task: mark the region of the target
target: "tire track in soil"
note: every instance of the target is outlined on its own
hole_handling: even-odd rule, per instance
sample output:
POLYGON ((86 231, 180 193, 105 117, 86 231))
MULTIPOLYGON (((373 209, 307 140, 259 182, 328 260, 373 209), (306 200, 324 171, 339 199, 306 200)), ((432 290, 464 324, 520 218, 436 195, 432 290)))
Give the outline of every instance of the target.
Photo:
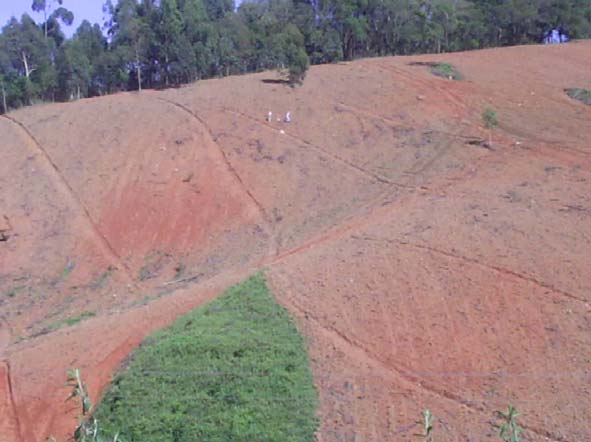
MULTIPOLYGON (((390 129, 401 130, 413 130, 414 126, 404 125, 398 121, 384 116, 358 106, 345 103, 341 101, 336 104, 351 113, 357 113, 365 116, 366 118, 375 119, 389 125, 390 129)), ((473 140, 480 140, 481 136, 455 134, 451 132, 447 132, 442 130, 429 128, 429 129, 424 130, 424 133, 436 133, 460 139, 473 140)))
MULTIPOLYGON (((458 129, 449 134, 451 140, 456 139, 461 137, 460 133, 462 129, 461 125, 461 121, 469 118, 473 109, 468 105, 458 96, 445 88, 440 86, 433 80, 422 79, 409 73, 405 70, 392 64, 385 65, 381 63, 376 65, 377 68, 395 75, 412 86, 417 88, 422 87, 426 88, 440 94, 454 104, 462 113, 459 123, 455 127, 458 129)), ((422 173, 447 153, 454 146, 451 141, 446 148, 437 150, 434 155, 429 158, 422 164, 417 164, 405 173, 413 175, 422 173)))
MULTIPOLYGON (((457 406, 463 406, 475 413, 481 415, 486 421, 490 420, 490 414, 485 407, 447 390, 429 383, 419 374, 414 373, 413 370, 399 363, 386 362, 361 343, 356 341, 332 326, 323 323, 321 319, 298 303, 287 291, 275 288, 274 293, 278 294, 282 292, 286 295, 280 299, 286 307, 296 312, 310 322, 327 338, 340 347, 344 349, 344 353, 354 356, 363 361, 369 361, 380 369, 405 383, 409 389, 423 392, 434 397, 450 402, 457 406)), ((566 442, 565 438, 550 431, 536 426, 525 424, 520 424, 522 428, 554 442, 566 442)), ((291 285, 287 281, 287 286, 291 289, 291 285)))
POLYGON ((27 442, 23 435, 23 431, 18 413, 16 407, 11 376, 11 370, 9 360, 1 360, 0 365, 0 438, 7 437, 16 437, 15 442, 27 442))
POLYGON ((36 156, 40 154, 41 160, 40 165, 48 174, 51 181, 68 200, 75 210, 79 214, 83 217, 92 235, 103 254, 109 258, 112 264, 121 269, 129 281, 137 287, 142 287, 139 283, 135 281, 128 266, 117 253, 107 238, 100 230, 90 214, 89 210, 75 192, 57 165, 48 153, 24 124, 12 117, 3 114, 2 117, 9 121, 25 134, 30 148, 36 156))
POLYGON ((276 233, 271 218, 262 204, 257 199, 245 183, 229 160, 221 146, 215 141, 215 137, 211 129, 205 121, 195 112, 186 106, 178 102, 160 97, 156 99, 173 106, 181 110, 199 123, 205 130, 210 143, 217 148, 220 158, 243 191, 259 213, 264 221, 266 230, 271 240, 269 256, 274 256, 278 254, 279 247, 276 233))
POLYGON ((3 437, 12 437, 17 439, 13 442, 23 442, 22 430, 19 416, 17 412, 14 397, 9 360, 4 359, 4 353, 10 342, 11 334, 7 321, 0 316, 0 441, 4 442, 3 437))
MULTIPOLYGON (((438 81, 442 80, 434 78, 431 80, 423 79, 417 76, 415 76, 403 69, 393 64, 384 65, 383 63, 377 65, 378 69, 384 70, 403 78, 408 83, 415 86, 424 87, 430 90, 438 92, 448 99, 451 102, 460 109, 470 112, 470 107, 466 105, 462 99, 452 92, 443 87, 439 86, 438 81)), ((455 79, 450 81, 456 81, 455 79)))
MULTIPOLYGON (((415 196, 417 192, 409 192, 402 199, 395 201, 392 200, 394 194, 389 190, 381 193, 360 208, 357 213, 352 215, 336 226, 328 229, 322 233, 299 245, 276 255, 273 259, 270 260, 265 264, 270 265, 279 262, 291 256, 325 243, 342 238, 351 233, 375 224, 388 217, 409 199, 415 196)), ((467 179, 475 172, 471 168, 461 173, 456 177, 449 177, 446 183, 432 189, 421 186, 417 183, 416 185, 407 185, 408 188, 416 191, 419 189, 423 190, 425 195, 434 194, 438 194, 457 183, 467 179)), ((420 174, 425 172, 433 162, 423 167, 421 171, 414 175, 412 181, 419 181, 420 174)), ((479 161, 486 162, 487 157, 482 157, 479 161)), ((449 147, 440 157, 449 151, 449 147)), ((442 141, 441 145, 446 144, 442 141)))
POLYGON ((550 284, 532 277, 517 272, 512 270, 482 262, 476 259, 457 254, 426 245, 417 244, 405 241, 387 238, 382 238, 367 236, 357 236, 353 235, 351 238, 359 240, 379 242, 384 242, 413 248, 421 250, 425 250, 442 256, 476 265, 492 271, 496 272, 505 277, 513 277, 535 285, 539 287, 550 291, 572 300, 582 303, 586 306, 590 306, 590 301, 563 290, 557 288, 550 284))
MULTIPOLYGON (((527 141, 547 146, 553 146, 548 148, 550 157, 552 150, 557 150, 580 155, 587 160, 591 156, 591 152, 582 150, 570 145, 557 142, 548 141, 532 133, 528 133, 520 128, 510 123, 505 122, 499 125, 499 128, 503 130, 507 134, 519 137, 527 141)), ((459 108, 465 108, 468 113, 471 109, 464 103, 460 97, 446 89, 436 85, 434 81, 430 81, 414 77, 403 69, 392 65, 386 66, 382 64, 377 64, 378 68, 397 74, 404 78, 409 82, 413 84, 423 86, 439 92, 446 96, 449 100, 455 103, 459 108)))
MULTIPOLYGON (((375 173, 360 166, 316 144, 298 136, 285 132, 286 136, 299 142, 331 158, 335 161, 345 165, 363 175, 379 182, 403 188, 409 188, 409 186, 394 181, 382 175, 375 173)), ((223 108, 222 111, 230 114, 237 115, 250 120, 261 126, 273 131, 276 132, 276 128, 245 113, 233 109, 223 108)))

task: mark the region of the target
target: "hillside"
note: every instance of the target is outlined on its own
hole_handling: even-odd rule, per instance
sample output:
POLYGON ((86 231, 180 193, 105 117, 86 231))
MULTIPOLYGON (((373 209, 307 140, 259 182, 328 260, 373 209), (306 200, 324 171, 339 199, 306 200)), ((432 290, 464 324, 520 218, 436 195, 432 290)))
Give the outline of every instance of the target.
POLYGON ((492 440, 494 413, 512 403, 521 412, 526 441, 591 441, 591 320, 591 144, 591 108, 566 96, 565 87, 591 88, 590 40, 563 45, 518 47, 461 53, 372 59, 311 67, 303 86, 294 89, 279 83, 274 72, 204 81, 178 89, 129 93, 21 109, 0 118, 0 226, 9 238, 0 244, 0 441, 12 442, 42 441, 51 434, 64 441, 76 422, 64 383, 66 371, 75 365, 83 371, 93 398, 102 392, 120 363, 149 334, 261 268, 279 302, 295 315, 306 338, 321 402, 318 441, 411 441, 420 412, 427 407, 438 417, 437 441, 492 440), (463 74, 463 81, 442 80, 417 62, 450 62, 463 74), (490 132, 483 128, 481 115, 486 106, 496 109, 500 126, 490 132), (291 110, 292 123, 266 122, 268 110, 278 117, 291 110), (482 144, 492 136, 490 149, 482 144))

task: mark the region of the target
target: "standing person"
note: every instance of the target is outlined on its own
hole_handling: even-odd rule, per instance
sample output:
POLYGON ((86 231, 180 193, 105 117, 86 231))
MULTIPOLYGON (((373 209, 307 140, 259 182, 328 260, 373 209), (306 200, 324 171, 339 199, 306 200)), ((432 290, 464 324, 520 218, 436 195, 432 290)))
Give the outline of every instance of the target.
POLYGON ((272 116, 273 118, 272 111, 269 111, 267 116, 267 120, 269 123, 272 122, 272 116))
POLYGON ((291 113, 292 112, 288 111, 285 116, 284 121, 284 122, 289 123, 291 122, 291 113))

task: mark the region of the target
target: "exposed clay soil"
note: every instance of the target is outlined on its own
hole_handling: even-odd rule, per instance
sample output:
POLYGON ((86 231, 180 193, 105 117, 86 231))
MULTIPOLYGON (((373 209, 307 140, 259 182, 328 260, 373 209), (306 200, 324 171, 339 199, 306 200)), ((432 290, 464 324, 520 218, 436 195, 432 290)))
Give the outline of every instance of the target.
POLYGON ((566 96, 565 87, 591 88, 591 41, 557 46, 530 46, 443 55, 383 58, 312 67, 301 89, 262 80, 277 78, 274 72, 206 81, 173 91, 133 93, 23 109, 0 118, 0 228, 8 238, 0 243, 0 442, 40 442, 50 435, 66 441, 76 422, 74 404, 64 403, 66 370, 80 367, 94 398, 98 397, 121 362, 147 335, 259 269, 264 269, 276 297, 296 316, 307 341, 321 400, 319 442, 415 441, 421 411, 427 407, 436 415, 436 441, 495 441, 494 412, 512 404, 520 411, 525 441, 591 441, 591 108, 566 96), (453 64, 466 79, 455 82, 436 77, 415 62, 445 61, 453 64), (482 127, 481 114, 487 105, 497 109, 500 125, 490 133, 482 127), (87 312, 96 316, 69 327, 58 327, 59 321, 87 312), (270 109, 276 118, 290 109, 293 122, 265 121, 270 109))

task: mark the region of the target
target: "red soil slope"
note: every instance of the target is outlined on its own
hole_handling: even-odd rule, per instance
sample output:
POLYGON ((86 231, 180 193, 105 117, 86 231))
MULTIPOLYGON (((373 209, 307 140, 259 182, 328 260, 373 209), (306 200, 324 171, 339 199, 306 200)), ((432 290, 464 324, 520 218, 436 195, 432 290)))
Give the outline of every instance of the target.
POLYGON ((291 89, 275 82, 273 72, 208 81, 177 90, 128 94, 24 109, 0 119, 0 219, 9 236, 0 249, 0 442, 42 441, 51 434, 64 441, 76 422, 63 385, 68 368, 81 367, 93 397, 98 397, 123 359, 148 334, 258 269, 264 269, 278 299, 295 314, 307 339, 321 400, 319 441, 412 441, 420 411, 427 407, 437 416, 436 435, 440 441, 470 441, 494 439, 494 411, 513 403, 520 411, 526 440, 591 441, 591 272, 591 145, 591 108, 565 96, 564 87, 591 87, 590 41, 550 47, 532 46, 443 55, 373 59, 312 68, 302 88, 291 89), (459 83, 435 77, 414 62, 451 61, 466 79, 459 83), (501 126, 490 134, 482 127, 481 114, 487 105, 497 109, 501 126), (91 311, 96 317, 65 328, 62 321, 91 311), (264 120, 270 109, 276 117, 291 110, 292 124, 264 120), (491 136, 491 149, 478 144, 491 136))

